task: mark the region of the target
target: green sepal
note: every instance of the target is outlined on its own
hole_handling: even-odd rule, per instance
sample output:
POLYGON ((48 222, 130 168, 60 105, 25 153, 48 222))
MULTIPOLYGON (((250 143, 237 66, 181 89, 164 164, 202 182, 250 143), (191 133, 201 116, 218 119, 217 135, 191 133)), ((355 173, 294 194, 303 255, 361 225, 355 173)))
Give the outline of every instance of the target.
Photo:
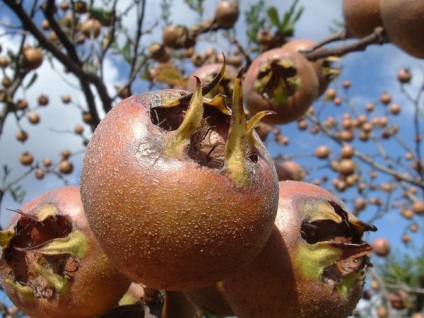
POLYGON ((235 79, 232 101, 232 113, 230 126, 228 134, 228 139, 225 146, 225 161, 227 174, 237 187, 241 187, 248 186, 251 182, 251 174, 248 166, 247 151, 248 141, 246 115, 243 108, 242 87, 242 69, 235 79))
POLYGON ((10 242, 13 238, 15 234, 15 231, 13 230, 2 230, 4 231, 0 231, 0 247, 4 249, 8 247, 10 242))
POLYGON ((343 218, 337 213, 332 205, 328 202, 319 200, 315 201, 314 200, 307 202, 306 200, 302 204, 302 210, 307 216, 305 220, 308 222, 313 222, 318 221, 329 220, 333 221, 338 224, 343 223, 343 218))
POLYGON ((253 135, 254 130, 257 126, 262 118, 268 115, 271 115, 276 113, 272 111, 263 111, 256 113, 247 123, 247 133, 248 143, 251 149, 252 150, 256 148, 256 141, 253 135))
POLYGON ((68 288, 69 286, 68 281, 64 278, 58 275, 47 270, 42 266, 36 262, 34 264, 34 271, 41 275, 44 279, 46 279, 48 286, 54 288, 55 292, 61 293, 65 292, 68 288))
POLYGON ((55 205, 49 204, 43 204, 45 205, 41 205, 34 213, 34 214, 39 222, 42 222, 48 218, 56 215, 59 213, 58 209, 55 205))
POLYGON ((36 252, 45 255, 50 255, 69 254, 78 259, 82 259, 87 251, 88 249, 88 242, 86 237, 84 233, 78 230, 73 230, 67 237, 61 238, 57 238, 52 240, 48 243, 39 248, 35 248, 36 252))
POLYGON ((220 111, 222 113, 226 115, 230 115, 231 114, 231 110, 229 109, 225 103, 225 96, 222 94, 218 94, 211 99, 206 99, 204 100, 204 104, 208 106, 214 107, 220 111))
POLYGON ((35 302, 36 299, 32 289, 28 286, 22 285, 20 283, 16 282, 16 283, 11 280, 7 278, 3 280, 4 283, 9 285, 10 286, 15 289, 16 292, 23 301, 28 302, 35 302))
POLYGON ((320 242, 313 244, 309 244, 305 242, 299 242, 298 256, 296 258, 297 265, 301 270, 305 277, 315 281, 321 280, 321 277, 325 268, 335 263, 341 259, 342 254, 342 250, 339 248, 332 247, 327 244, 327 242, 320 242))
POLYGON ((196 90, 192 96, 191 101, 183 121, 176 131, 171 131, 168 135, 164 145, 164 152, 167 157, 171 159, 182 159, 185 154, 185 148, 190 142, 191 137, 195 131, 199 128, 202 122, 204 112, 203 103, 203 99, 201 85, 199 77, 195 77, 197 82, 196 90))

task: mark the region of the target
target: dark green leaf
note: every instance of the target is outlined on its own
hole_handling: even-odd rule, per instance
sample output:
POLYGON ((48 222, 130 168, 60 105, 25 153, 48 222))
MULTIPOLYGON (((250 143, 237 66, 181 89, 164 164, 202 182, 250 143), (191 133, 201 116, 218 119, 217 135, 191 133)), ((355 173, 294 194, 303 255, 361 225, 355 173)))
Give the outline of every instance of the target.
POLYGON ((20 185, 19 187, 19 185, 14 188, 10 188, 9 191, 14 201, 20 204, 22 203, 26 195, 25 189, 24 191, 20 185))
POLYGON ((38 74, 34 72, 30 80, 26 86, 25 85, 25 89, 27 89, 31 87, 35 82, 38 76, 38 74))
POLYGON ((128 38, 125 44, 120 51, 120 52, 126 61, 131 61, 131 40, 129 39, 128 38))
POLYGON ((266 13, 265 9, 266 9, 265 3, 263 0, 259 0, 255 5, 251 5, 248 10, 245 11, 246 33, 250 41, 256 42, 256 36, 257 32, 261 29, 268 29, 271 25, 266 13))
POLYGON ((272 23, 272 24, 278 28, 279 28, 280 24, 279 18, 278 16, 278 12, 276 8, 274 7, 270 7, 267 11, 268 16, 272 23))
POLYGON ((293 24, 299 20, 304 10, 304 9, 303 5, 299 10, 294 17, 292 23, 293 21, 293 24))
POLYGON ((112 22, 112 17, 113 19, 112 12, 110 11, 106 11, 102 9, 96 8, 90 8, 88 11, 92 17, 99 21, 102 25, 110 25, 112 22))

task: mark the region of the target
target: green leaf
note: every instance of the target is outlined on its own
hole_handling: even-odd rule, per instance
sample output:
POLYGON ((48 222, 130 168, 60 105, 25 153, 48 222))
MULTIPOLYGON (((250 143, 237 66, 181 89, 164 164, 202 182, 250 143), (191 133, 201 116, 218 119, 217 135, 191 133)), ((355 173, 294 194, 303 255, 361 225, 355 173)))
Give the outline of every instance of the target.
POLYGON ((264 0, 259 0, 255 5, 251 5, 245 12, 244 17, 245 15, 246 33, 250 41, 256 42, 256 35, 260 29, 269 29, 271 25, 269 20, 266 15, 265 8, 266 8, 264 0))
POLYGON ((111 24, 113 16, 111 11, 106 11, 102 9, 96 8, 90 8, 88 11, 92 17, 99 21, 101 24, 106 26, 111 24))
POLYGON ((129 39, 128 38, 125 44, 121 49, 120 52, 126 61, 131 61, 131 40, 129 39))
POLYGON ((302 7, 300 7, 299 11, 298 11, 293 19, 292 23, 294 24, 295 23, 298 21, 303 13, 304 9, 303 5, 302 7))
POLYGON ((31 87, 35 82, 38 77, 38 74, 34 72, 29 82, 25 87, 25 89, 27 89, 31 87))
POLYGON ((21 186, 17 185, 19 186, 13 187, 15 188, 10 188, 9 191, 14 201, 20 204, 22 203, 26 195, 26 193, 21 186))
POLYGON ((184 0, 185 4, 190 7, 190 9, 194 10, 196 12, 201 16, 202 16, 204 11, 203 4, 204 0, 184 0))
POLYGON ((276 8, 274 7, 270 7, 267 11, 268 16, 274 26, 276 26, 279 30, 280 23, 278 15, 278 12, 276 8))
POLYGON ((286 36, 293 36, 294 32, 294 27, 295 23, 299 20, 303 12, 304 8, 305 7, 300 7, 297 11, 296 9, 296 5, 297 7, 298 0, 294 0, 288 11, 283 15, 283 20, 279 23, 278 28, 279 33, 286 36))

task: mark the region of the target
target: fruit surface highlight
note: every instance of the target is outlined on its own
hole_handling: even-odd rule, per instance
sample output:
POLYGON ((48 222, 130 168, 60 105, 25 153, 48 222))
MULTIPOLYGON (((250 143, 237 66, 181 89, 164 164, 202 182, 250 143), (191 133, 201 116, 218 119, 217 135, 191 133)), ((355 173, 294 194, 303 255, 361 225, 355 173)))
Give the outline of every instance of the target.
POLYGON ((236 77, 231 111, 226 107, 223 95, 218 95, 211 99, 203 97, 225 73, 223 67, 217 79, 202 89, 199 83, 193 94, 180 90, 160 90, 133 96, 123 101, 110 111, 97 128, 88 146, 81 177, 81 188, 84 207, 91 227, 106 253, 124 273, 134 280, 152 288, 171 290, 190 289, 208 286, 236 272, 239 267, 251 261, 263 247, 272 229, 278 202, 278 182, 274 166, 266 149, 254 131, 255 123, 267 113, 259 114, 246 123, 242 100, 241 73, 236 77))

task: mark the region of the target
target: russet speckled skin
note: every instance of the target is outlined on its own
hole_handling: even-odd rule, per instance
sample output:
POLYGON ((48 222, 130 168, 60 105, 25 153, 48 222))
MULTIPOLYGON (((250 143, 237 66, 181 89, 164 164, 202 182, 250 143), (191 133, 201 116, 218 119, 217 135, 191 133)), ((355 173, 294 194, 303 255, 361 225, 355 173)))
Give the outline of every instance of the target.
POLYGON ((422 31, 424 27, 424 21, 423 17, 424 13, 424 6, 422 1, 408 0, 399 1, 393 0, 381 0, 380 5, 381 18, 390 42, 397 46, 409 55, 419 58, 424 58, 424 44, 422 31))
MULTIPOLYGON (((42 211, 41 206, 52 205, 57 208, 57 215, 65 215, 71 217, 73 230, 81 230, 86 236, 90 247, 79 262, 79 266, 73 279, 69 280, 69 287, 62 294, 47 298, 37 298, 27 301, 21 298, 14 288, 5 282, 2 286, 13 303, 28 316, 35 318, 73 318, 77 317, 86 318, 100 316, 115 305, 124 294, 132 282, 122 274, 108 259, 93 236, 88 226, 82 206, 79 186, 66 186, 48 192, 26 203, 20 210, 27 215, 36 216, 42 211)), ((5 267, 6 262, 3 257, 0 261, 2 272, 2 278, 13 279, 13 272, 5 273, 9 270, 5 267)), ((14 228, 19 221, 21 214, 15 214, 7 228, 14 228)))
POLYGON ((245 79, 243 87, 245 105, 252 115, 264 110, 270 110, 275 112, 276 114, 265 117, 262 121, 269 124, 283 124, 291 122, 302 116, 312 104, 318 96, 318 78, 313 68, 307 60, 299 53, 291 49, 287 49, 283 47, 270 50, 263 53, 254 59, 245 75, 245 79), (276 103, 271 99, 263 97, 262 94, 255 89, 255 82, 259 73, 262 64, 272 61, 277 61, 283 59, 291 60, 300 80, 300 85, 292 95, 287 96, 287 102, 276 103))
POLYGON ((375 28, 383 25, 380 15, 380 0, 343 0, 342 7, 343 15, 349 35, 358 38, 364 37, 373 33, 375 28))
MULTIPOLYGON (((236 316, 240 318, 290 318, 294 317, 305 318, 315 317, 324 318, 342 318, 350 315, 361 297, 364 280, 364 269, 349 275, 349 286, 355 286, 342 296, 333 285, 325 283, 319 279, 315 280, 307 277, 301 271, 298 249, 300 245, 305 243, 300 234, 301 226, 305 216, 298 210, 308 199, 334 202, 345 210, 345 205, 328 191, 314 185, 303 182, 291 181, 282 181, 280 185, 280 198, 276 221, 270 238, 258 257, 237 274, 223 281, 224 293, 236 316)), ((320 264, 312 264, 318 269, 320 264)))
POLYGON ((236 272, 239 267, 249 262, 260 252, 271 232, 278 204, 278 182, 272 161, 264 146, 259 142, 258 163, 251 163, 252 181, 248 187, 237 188, 222 170, 202 166, 187 157, 182 160, 166 158, 163 153, 165 131, 153 124, 150 118, 150 108, 189 92, 166 90, 137 95, 123 101, 110 111, 97 128, 88 147, 81 176, 81 188, 84 207, 92 229, 106 253, 124 273, 134 280, 153 288, 172 290, 190 289, 208 286, 236 272))

